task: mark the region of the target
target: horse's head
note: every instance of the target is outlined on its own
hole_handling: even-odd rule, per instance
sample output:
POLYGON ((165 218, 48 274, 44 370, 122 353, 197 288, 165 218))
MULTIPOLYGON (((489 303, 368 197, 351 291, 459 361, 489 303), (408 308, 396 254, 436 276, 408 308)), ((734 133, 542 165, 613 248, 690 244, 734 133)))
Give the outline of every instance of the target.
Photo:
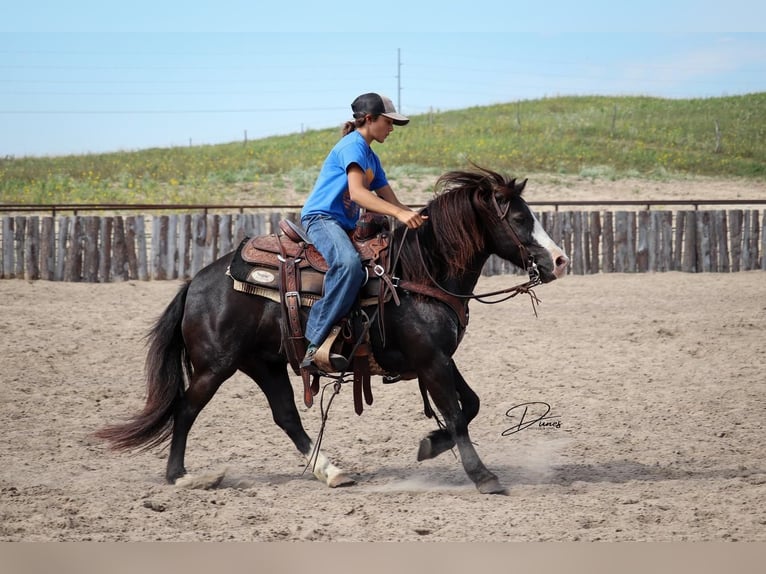
POLYGON ((565 275, 569 259, 561 248, 553 242, 521 195, 528 180, 518 182, 514 179, 510 180, 495 172, 478 167, 477 171, 463 171, 451 172, 442 176, 439 184, 446 188, 472 189, 472 201, 478 217, 478 223, 482 229, 485 243, 484 250, 496 254, 523 269, 529 269, 536 266, 541 281, 546 283, 565 275))

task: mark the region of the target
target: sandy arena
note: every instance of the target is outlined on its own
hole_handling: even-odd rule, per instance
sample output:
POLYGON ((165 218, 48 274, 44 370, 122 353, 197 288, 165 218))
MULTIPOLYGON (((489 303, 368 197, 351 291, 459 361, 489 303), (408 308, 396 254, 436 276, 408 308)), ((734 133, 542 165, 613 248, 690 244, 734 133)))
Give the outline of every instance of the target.
MULTIPOLYGON (((356 417, 348 387, 334 400, 323 449, 359 481, 355 486, 331 490, 303 471, 304 462, 285 435, 273 423, 260 390, 242 374, 228 381, 204 411, 190 436, 186 466, 192 474, 227 472, 216 490, 186 490, 163 483, 166 451, 115 455, 89 433, 141 407, 145 330, 176 291, 176 281, 95 285, 6 280, 0 282, 3 398, 0 414, 5 437, 0 444, 0 541, 298 540, 369 541, 766 540, 765 387, 766 273, 746 272, 736 274, 677 274, 573 276, 537 289, 542 302, 536 319, 528 302, 519 298, 496 306, 471 304, 471 322, 456 361, 482 400, 482 410, 470 428, 480 454, 510 490, 509 497, 479 495, 450 451, 426 463, 414 461, 418 442, 434 425, 422 415, 417 387, 412 381, 384 386, 374 378, 375 403, 356 417), (519 431, 519 404, 541 401, 552 406, 547 426, 532 425, 519 431)), ((298 404, 310 435, 319 429, 319 409, 298 404)), ((513 277, 482 279, 481 288, 500 288, 513 277)), ((535 418, 532 406, 524 423, 535 418)))

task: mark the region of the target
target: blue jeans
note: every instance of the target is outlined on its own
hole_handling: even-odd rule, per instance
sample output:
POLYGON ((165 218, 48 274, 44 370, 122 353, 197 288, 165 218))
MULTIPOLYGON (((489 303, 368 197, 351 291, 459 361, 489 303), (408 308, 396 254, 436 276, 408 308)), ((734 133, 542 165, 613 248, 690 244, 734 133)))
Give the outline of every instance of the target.
POLYGON ((311 307, 305 333, 307 340, 317 346, 321 345, 334 325, 348 314, 357 298, 360 289, 365 279, 365 273, 358 254, 347 233, 333 218, 323 215, 310 215, 302 218, 302 223, 311 241, 328 263, 329 268, 325 276, 323 296, 311 307))

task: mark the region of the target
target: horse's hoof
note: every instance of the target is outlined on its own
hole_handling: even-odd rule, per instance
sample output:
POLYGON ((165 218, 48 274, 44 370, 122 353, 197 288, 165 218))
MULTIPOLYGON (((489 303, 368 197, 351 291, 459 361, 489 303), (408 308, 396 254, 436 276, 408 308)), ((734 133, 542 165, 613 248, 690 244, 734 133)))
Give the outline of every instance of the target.
POLYGON ((476 486, 481 494, 491 494, 508 495, 509 493, 507 489, 501 485, 497 479, 490 479, 476 486))
POLYGON ((197 476, 189 475, 187 474, 175 480, 175 486, 187 489, 200 489, 209 490, 217 488, 220 485, 224 478, 227 470, 225 469, 217 473, 197 476))
POLYGON ((356 482, 354 479, 343 473, 341 473, 328 480, 327 484, 330 488, 334 488, 354 485, 356 482))
POLYGON ((434 458, 439 455, 449 450, 455 446, 454 442, 451 438, 432 433, 432 434, 421 440, 417 456, 417 461, 421 461, 434 458))
POLYGON ((429 459, 434 457, 433 452, 432 442, 430 438, 426 437, 420 441, 419 449, 417 455, 417 461, 421 461, 429 459))

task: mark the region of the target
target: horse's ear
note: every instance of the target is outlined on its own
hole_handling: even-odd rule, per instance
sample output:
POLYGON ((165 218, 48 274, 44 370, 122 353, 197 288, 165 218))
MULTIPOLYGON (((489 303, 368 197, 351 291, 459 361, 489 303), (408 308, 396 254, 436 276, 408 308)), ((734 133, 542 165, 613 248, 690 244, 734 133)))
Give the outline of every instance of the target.
POLYGON ((506 182, 506 193, 508 197, 516 196, 520 196, 525 188, 528 178, 526 178, 520 182, 515 178, 514 178, 506 182))

